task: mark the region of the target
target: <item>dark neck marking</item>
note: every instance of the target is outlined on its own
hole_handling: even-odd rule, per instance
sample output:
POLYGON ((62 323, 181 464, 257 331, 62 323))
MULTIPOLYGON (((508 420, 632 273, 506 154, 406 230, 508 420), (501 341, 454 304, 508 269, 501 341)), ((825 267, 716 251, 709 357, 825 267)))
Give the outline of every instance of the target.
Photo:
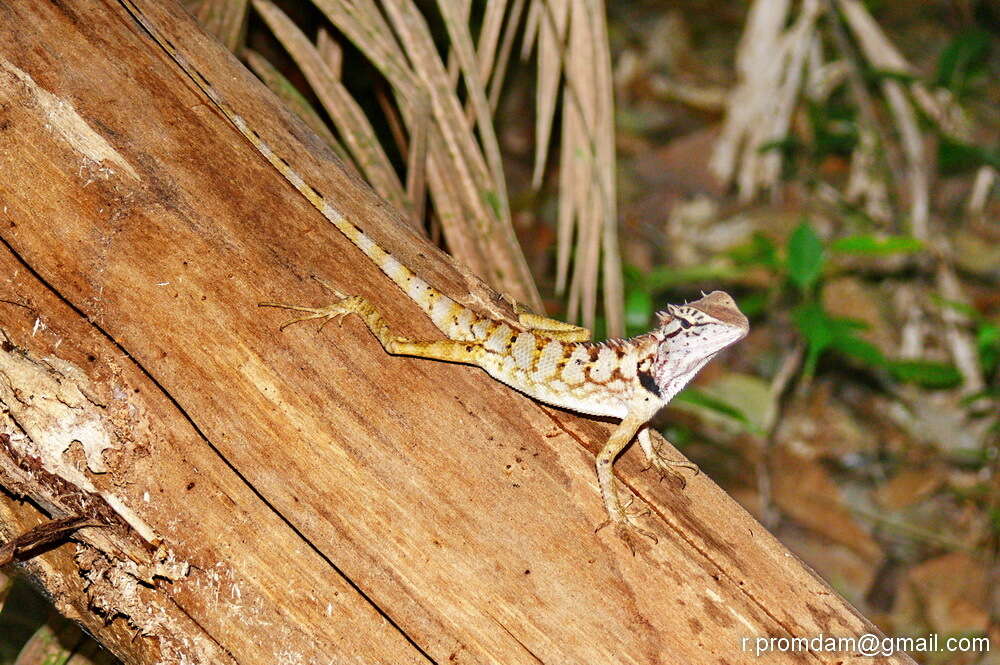
POLYGON ((661 390, 650 372, 639 372, 638 375, 639 381, 643 388, 659 398, 661 397, 661 390))

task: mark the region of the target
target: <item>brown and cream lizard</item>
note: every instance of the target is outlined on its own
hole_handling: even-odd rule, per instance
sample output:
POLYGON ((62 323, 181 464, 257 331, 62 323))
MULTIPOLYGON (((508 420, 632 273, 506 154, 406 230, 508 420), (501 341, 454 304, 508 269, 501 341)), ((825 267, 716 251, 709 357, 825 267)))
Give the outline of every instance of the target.
POLYGON ((477 365, 497 380, 540 401, 588 415, 615 417, 622 420, 596 458, 597 477, 610 523, 634 552, 634 533, 654 536, 636 525, 637 514, 619 496, 613 477, 613 461, 635 437, 651 465, 663 474, 681 463, 663 458, 649 436, 649 420, 681 390, 707 362, 748 333, 748 322, 729 295, 718 290, 682 307, 671 305, 657 315, 658 325, 648 333, 628 339, 591 342, 589 330, 534 314, 520 313, 518 326, 478 314, 430 286, 341 214, 282 159, 238 113, 222 99, 219 93, 130 0, 121 1, 221 112, 271 165, 411 299, 417 304, 448 339, 420 342, 396 336, 376 309, 366 299, 334 292, 339 300, 321 308, 279 303, 260 303, 264 306, 300 311, 305 314, 284 324, 356 314, 362 319, 388 353, 477 365))

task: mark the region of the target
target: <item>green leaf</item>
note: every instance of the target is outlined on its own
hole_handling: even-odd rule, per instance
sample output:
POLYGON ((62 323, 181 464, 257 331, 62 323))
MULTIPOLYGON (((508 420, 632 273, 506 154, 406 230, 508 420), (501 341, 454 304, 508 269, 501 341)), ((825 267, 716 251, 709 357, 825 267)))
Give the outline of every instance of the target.
POLYGON ((625 262, 622 266, 622 271, 625 287, 627 289, 637 288, 642 289, 648 289, 645 273, 641 269, 634 265, 625 262))
POLYGON ((697 388, 689 387, 679 393, 673 398, 673 402, 685 403, 710 410, 733 419, 741 423, 750 431, 757 434, 763 434, 762 430, 755 424, 738 408, 697 388))
POLYGON ((804 373, 807 378, 814 375, 818 360, 823 351, 827 349, 833 341, 834 333, 829 324, 830 319, 820 305, 816 303, 807 303, 793 310, 792 315, 797 327, 807 342, 807 352, 804 364, 804 373))
POLYGON ((991 523, 994 534, 1000 534, 1000 507, 994 507, 989 510, 989 519, 991 523))
POLYGON ((858 143, 857 110, 855 105, 838 103, 831 99, 821 103, 813 101, 807 102, 806 110, 810 128, 813 134, 811 158, 816 165, 828 155, 849 155, 858 143))
POLYGON ((804 146, 800 140, 792 134, 785 137, 764 142, 758 148, 758 153, 766 153, 772 151, 776 151, 782 153, 786 159, 791 157, 796 153, 802 150, 804 146))
POLYGON ((815 282, 820 275, 823 267, 823 246, 819 237, 807 222, 803 222, 793 233, 789 239, 787 253, 787 265, 789 279, 803 291, 807 291, 815 282))
POLYGON ((661 432, 670 442, 680 449, 694 441, 696 437, 694 431, 689 427, 681 424, 671 423, 663 428, 661 432))
POLYGON ((997 345, 1000 341, 1000 326, 989 323, 984 323, 977 329, 977 343, 982 346, 997 345))
POLYGON ((762 292, 754 292, 746 295, 738 299, 738 307, 749 319, 764 312, 768 304, 768 297, 766 293, 762 292))
POLYGON ((900 253, 914 253, 924 250, 924 244, 917 238, 910 236, 889 236, 883 237, 867 234, 841 237, 830 244, 830 249, 837 252, 848 254, 859 254, 883 256, 900 253))
POLYGON ((831 345, 833 348, 842 353, 853 357, 872 367, 880 367, 885 365, 885 358, 879 349, 872 344, 851 334, 844 334, 846 335, 835 336, 831 345))
POLYGON ((980 364, 985 375, 990 377, 1000 364, 1000 327, 991 323, 986 322, 980 324, 976 329, 977 347, 980 364))
POLYGON ((648 329, 654 308, 652 297, 648 291, 641 289, 631 289, 627 292, 625 304, 625 318, 626 328, 630 335, 634 331, 644 331, 648 329))
POLYGON ((743 275, 745 271, 744 269, 726 265, 710 264, 705 264, 679 268, 673 268, 663 267, 655 269, 646 276, 646 285, 650 292, 655 293, 675 286, 702 282, 731 281, 743 275))
POLYGON ((886 80, 893 80, 907 85, 921 80, 911 73, 899 70, 883 69, 874 68, 868 72, 873 82, 877 83, 886 80))
POLYGON ((980 322, 984 320, 983 316, 974 308, 966 303, 959 301, 944 298, 936 294, 931 294, 931 298, 940 306, 947 307, 966 316, 975 321, 980 322))
POLYGON ((796 308, 793 312, 793 319, 806 341, 823 349, 829 346, 834 336, 834 331, 830 324, 830 319, 819 303, 811 302, 796 308))
POLYGON ((769 268, 780 269, 781 264, 775 244, 770 238, 759 232, 755 232, 753 236, 749 242, 735 247, 728 252, 730 257, 736 264, 741 266, 762 265, 769 268))
POLYGON ((992 148, 964 143, 946 135, 941 135, 938 147, 938 165, 943 175, 956 175, 969 172, 985 165, 1000 169, 1000 151, 992 148))
POLYGON ((885 358, 878 348, 855 335, 856 331, 866 329, 867 325, 862 322, 846 318, 835 318, 830 316, 819 303, 810 302, 796 308, 792 313, 794 322, 807 343, 807 353, 804 365, 804 372, 807 377, 813 375, 820 356, 828 349, 832 349, 855 358, 872 367, 882 367, 885 363, 885 358))
POLYGON ((960 384, 962 380, 962 375, 953 365, 929 361, 917 360, 895 360, 888 363, 888 368, 893 377, 900 381, 917 384, 929 388, 949 388, 960 384))
POLYGON ((947 88, 959 96, 966 92, 970 79, 985 73, 991 45, 990 35, 984 30, 976 28, 957 34, 943 50, 939 58, 935 85, 947 88))

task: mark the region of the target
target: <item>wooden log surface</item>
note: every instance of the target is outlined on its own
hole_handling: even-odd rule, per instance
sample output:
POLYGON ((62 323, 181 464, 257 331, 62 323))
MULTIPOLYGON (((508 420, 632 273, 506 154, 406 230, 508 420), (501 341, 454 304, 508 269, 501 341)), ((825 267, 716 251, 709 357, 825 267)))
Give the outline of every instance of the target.
MULTIPOLYGON (((631 450, 617 463, 619 482, 653 513, 643 524, 659 536, 634 557, 609 529, 594 532, 604 517, 592 462, 611 425, 540 405, 470 367, 387 356, 359 321, 276 330, 287 315, 255 307, 258 301, 278 299, 320 304, 329 299, 310 275, 371 299, 401 335, 431 339, 440 334, 402 294, 255 153, 118 3, 111 0, 63 0, 59 3, 0 1, 0 326, 10 336, 0 352, 0 399, 6 412, 0 454, 0 540, 49 518, 93 514, 105 524, 24 564, 58 605, 128 663, 574 663, 756 663, 743 638, 864 634, 874 628, 703 474, 681 489, 662 484, 631 450)), ((349 217, 445 293, 481 310, 504 312, 504 304, 414 233, 364 185, 345 173, 307 129, 170 1, 139 4, 254 127, 349 217)), ((862 662, 854 654, 769 653, 769 662, 862 662)))

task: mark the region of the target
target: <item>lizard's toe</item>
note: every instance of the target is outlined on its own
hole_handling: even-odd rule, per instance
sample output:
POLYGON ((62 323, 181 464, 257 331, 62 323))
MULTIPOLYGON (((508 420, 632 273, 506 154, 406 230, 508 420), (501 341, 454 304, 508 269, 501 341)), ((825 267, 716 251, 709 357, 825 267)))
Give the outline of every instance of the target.
POLYGON ((634 499, 630 496, 623 507, 611 516, 596 529, 598 531, 613 523, 615 535, 622 540, 634 555, 642 541, 639 536, 645 537, 657 544, 658 540, 654 533, 639 526, 636 520, 650 514, 650 510, 646 508, 635 511, 628 510, 634 499))
POLYGON ((615 524, 615 535, 624 542, 634 557, 643 542, 639 536, 643 536, 650 539, 654 544, 658 542, 656 535, 651 532, 641 528, 629 522, 615 524))
POLYGON ((694 464, 685 460, 673 460, 666 457, 661 453, 661 448, 657 447, 652 455, 648 457, 649 464, 646 468, 653 468, 658 474, 661 481, 668 480, 673 484, 678 486, 682 490, 686 485, 687 481, 680 471, 687 470, 696 475, 700 474, 700 469, 694 464))
POLYGON ((324 289, 332 294, 340 300, 345 300, 349 297, 338 290, 325 280, 319 277, 314 275, 313 279, 317 281, 324 289))
POLYGON ((344 297, 339 301, 323 307, 310 307, 274 302, 262 302, 257 306, 284 309, 305 313, 304 315, 285 322, 278 328, 281 330, 300 322, 320 319, 324 320, 321 327, 332 320, 351 313, 355 311, 357 297, 344 297))

